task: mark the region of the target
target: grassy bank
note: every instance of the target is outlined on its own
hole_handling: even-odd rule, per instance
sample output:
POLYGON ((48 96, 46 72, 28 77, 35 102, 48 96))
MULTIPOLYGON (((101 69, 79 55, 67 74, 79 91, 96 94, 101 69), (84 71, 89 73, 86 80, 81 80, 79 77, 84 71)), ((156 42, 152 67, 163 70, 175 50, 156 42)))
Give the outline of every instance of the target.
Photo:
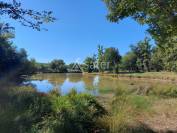
POLYGON ((159 80, 170 81, 177 82, 177 73, 171 72, 148 72, 144 73, 121 73, 117 74, 105 73, 85 73, 83 74, 92 75, 98 75, 110 77, 115 78, 124 78, 139 79, 144 79, 159 80))
POLYGON ((176 124, 177 122, 177 88, 174 86, 166 86, 162 87, 157 85, 143 86, 139 86, 132 84, 119 84, 113 95, 110 96, 104 95, 97 98, 87 94, 78 94, 73 90, 68 94, 62 97, 57 90, 53 90, 47 94, 38 92, 33 88, 29 86, 1 88, 0 105, 0 131, 3 133, 51 133, 96 133, 141 133, 176 132, 177 130, 176 124))
POLYGON ((97 124, 98 119, 102 117, 106 112, 104 108, 99 104, 93 96, 85 94, 78 94, 74 91, 70 92, 67 96, 61 96, 56 90, 52 91, 48 94, 41 93, 37 92, 34 88, 27 86, 23 87, 15 87, 8 89, 9 88, 2 89, 1 93, 0 102, 0 131, 3 133, 60 133, 58 132, 65 133, 92 133, 96 131, 101 132, 104 128, 97 124))
POLYGON ((105 125, 107 129, 109 129, 109 133, 154 133, 165 132, 163 133, 172 132, 176 132, 177 128, 175 124, 177 121, 176 117, 177 113, 177 107, 176 109, 177 101, 177 94, 176 96, 177 88, 174 86, 164 86, 163 88, 160 86, 152 86, 146 87, 148 86, 136 86, 132 85, 132 87, 126 87, 129 85, 119 85, 112 100, 111 107, 107 109, 109 109, 109 115, 105 116, 102 120, 103 125, 105 125))

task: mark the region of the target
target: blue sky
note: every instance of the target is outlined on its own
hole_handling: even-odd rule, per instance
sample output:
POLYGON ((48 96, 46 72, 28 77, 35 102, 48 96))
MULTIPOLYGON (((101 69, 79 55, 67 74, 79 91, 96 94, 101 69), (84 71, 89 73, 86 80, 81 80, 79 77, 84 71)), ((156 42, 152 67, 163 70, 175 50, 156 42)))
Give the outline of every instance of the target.
POLYGON ((97 45, 100 44, 104 45, 104 47, 117 47, 122 55, 129 51, 129 46, 143 39, 147 34, 146 30, 147 28, 146 26, 142 26, 130 18, 125 19, 118 24, 116 23, 111 23, 105 18, 108 12, 104 3, 100 0, 44 0, 27 0, 22 2, 25 8, 29 8, 37 10, 50 10, 54 12, 54 16, 57 18, 57 22, 42 26, 50 31, 43 31, 39 32, 23 26, 12 20, 9 21, 11 25, 15 26, 16 30, 16 37, 14 40, 14 44, 21 48, 25 48, 27 51, 30 58, 34 58, 40 62, 48 62, 55 58, 60 59, 64 59, 66 63, 75 62, 76 60, 83 61, 86 56, 89 56, 97 52, 97 45))

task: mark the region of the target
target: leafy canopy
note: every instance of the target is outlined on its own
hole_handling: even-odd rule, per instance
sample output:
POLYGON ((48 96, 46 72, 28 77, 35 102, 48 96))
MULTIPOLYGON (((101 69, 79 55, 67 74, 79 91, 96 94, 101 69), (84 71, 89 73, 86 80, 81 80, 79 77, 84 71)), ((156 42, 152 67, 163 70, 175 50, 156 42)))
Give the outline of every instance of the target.
POLYGON ((176 0, 104 0, 109 10, 109 12, 108 19, 112 22, 118 22, 123 19, 127 17, 131 17, 135 20, 141 24, 145 24, 149 25, 149 27, 148 31, 157 42, 162 42, 158 45, 162 45, 175 37, 176 39, 177 31, 177 7, 176 0))
POLYGON ((0 14, 1 16, 6 15, 10 18, 16 20, 22 24, 24 26, 30 27, 37 30, 41 30, 41 26, 43 23, 47 23, 52 22, 56 19, 52 16, 52 12, 50 11, 45 11, 39 12, 34 10, 28 9, 26 9, 22 8, 22 6, 21 2, 18 2, 18 0, 12 0, 8 1, 0 1, 0 14))

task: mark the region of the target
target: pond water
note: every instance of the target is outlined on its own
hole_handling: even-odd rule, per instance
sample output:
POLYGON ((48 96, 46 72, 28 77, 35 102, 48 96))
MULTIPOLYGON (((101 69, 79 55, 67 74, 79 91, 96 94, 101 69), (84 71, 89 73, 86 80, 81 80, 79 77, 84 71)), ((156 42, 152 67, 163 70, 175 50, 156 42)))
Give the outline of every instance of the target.
POLYGON ((74 74, 39 74, 32 76, 30 83, 32 83, 36 88, 39 92, 44 92, 46 93, 53 89, 58 89, 59 92, 63 95, 67 94, 68 93, 73 89, 74 89, 79 93, 88 93, 93 95, 108 94, 113 94, 119 86, 126 88, 135 88, 140 87, 138 88, 143 88, 151 86, 158 86, 162 87, 169 86, 167 87, 176 86, 177 88, 177 85, 173 83, 164 82, 152 80, 144 80, 122 79, 113 78, 102 76, 94 75, 74 74))

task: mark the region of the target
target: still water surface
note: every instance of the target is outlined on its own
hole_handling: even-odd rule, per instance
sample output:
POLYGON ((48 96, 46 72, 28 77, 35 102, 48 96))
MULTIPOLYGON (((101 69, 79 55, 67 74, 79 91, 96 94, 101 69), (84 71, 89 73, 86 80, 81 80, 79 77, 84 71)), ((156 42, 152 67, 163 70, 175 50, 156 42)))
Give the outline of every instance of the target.
POLYGON ((177 85, 173 83, 161 82, 162 81, 144 80, 122 79, 119 79, 102 76, 94 75, 74 74, 39 74, 33 76, 30 82, 31 83, 34 85, 39 92, 44 92, 46 93, 53 89, 58 89, 59 92, 63 95, 64 95, 68 93, 73 89, 74 89, 79 93, 87 93, 95 95, 106 94, 113 94, 116 90, 118 87, 122 86, 125 88, 133 88, 138 87, 142 88, 150 86, 163 86, 161 87, 168 86, 176 86, 177 88, 177 85))

